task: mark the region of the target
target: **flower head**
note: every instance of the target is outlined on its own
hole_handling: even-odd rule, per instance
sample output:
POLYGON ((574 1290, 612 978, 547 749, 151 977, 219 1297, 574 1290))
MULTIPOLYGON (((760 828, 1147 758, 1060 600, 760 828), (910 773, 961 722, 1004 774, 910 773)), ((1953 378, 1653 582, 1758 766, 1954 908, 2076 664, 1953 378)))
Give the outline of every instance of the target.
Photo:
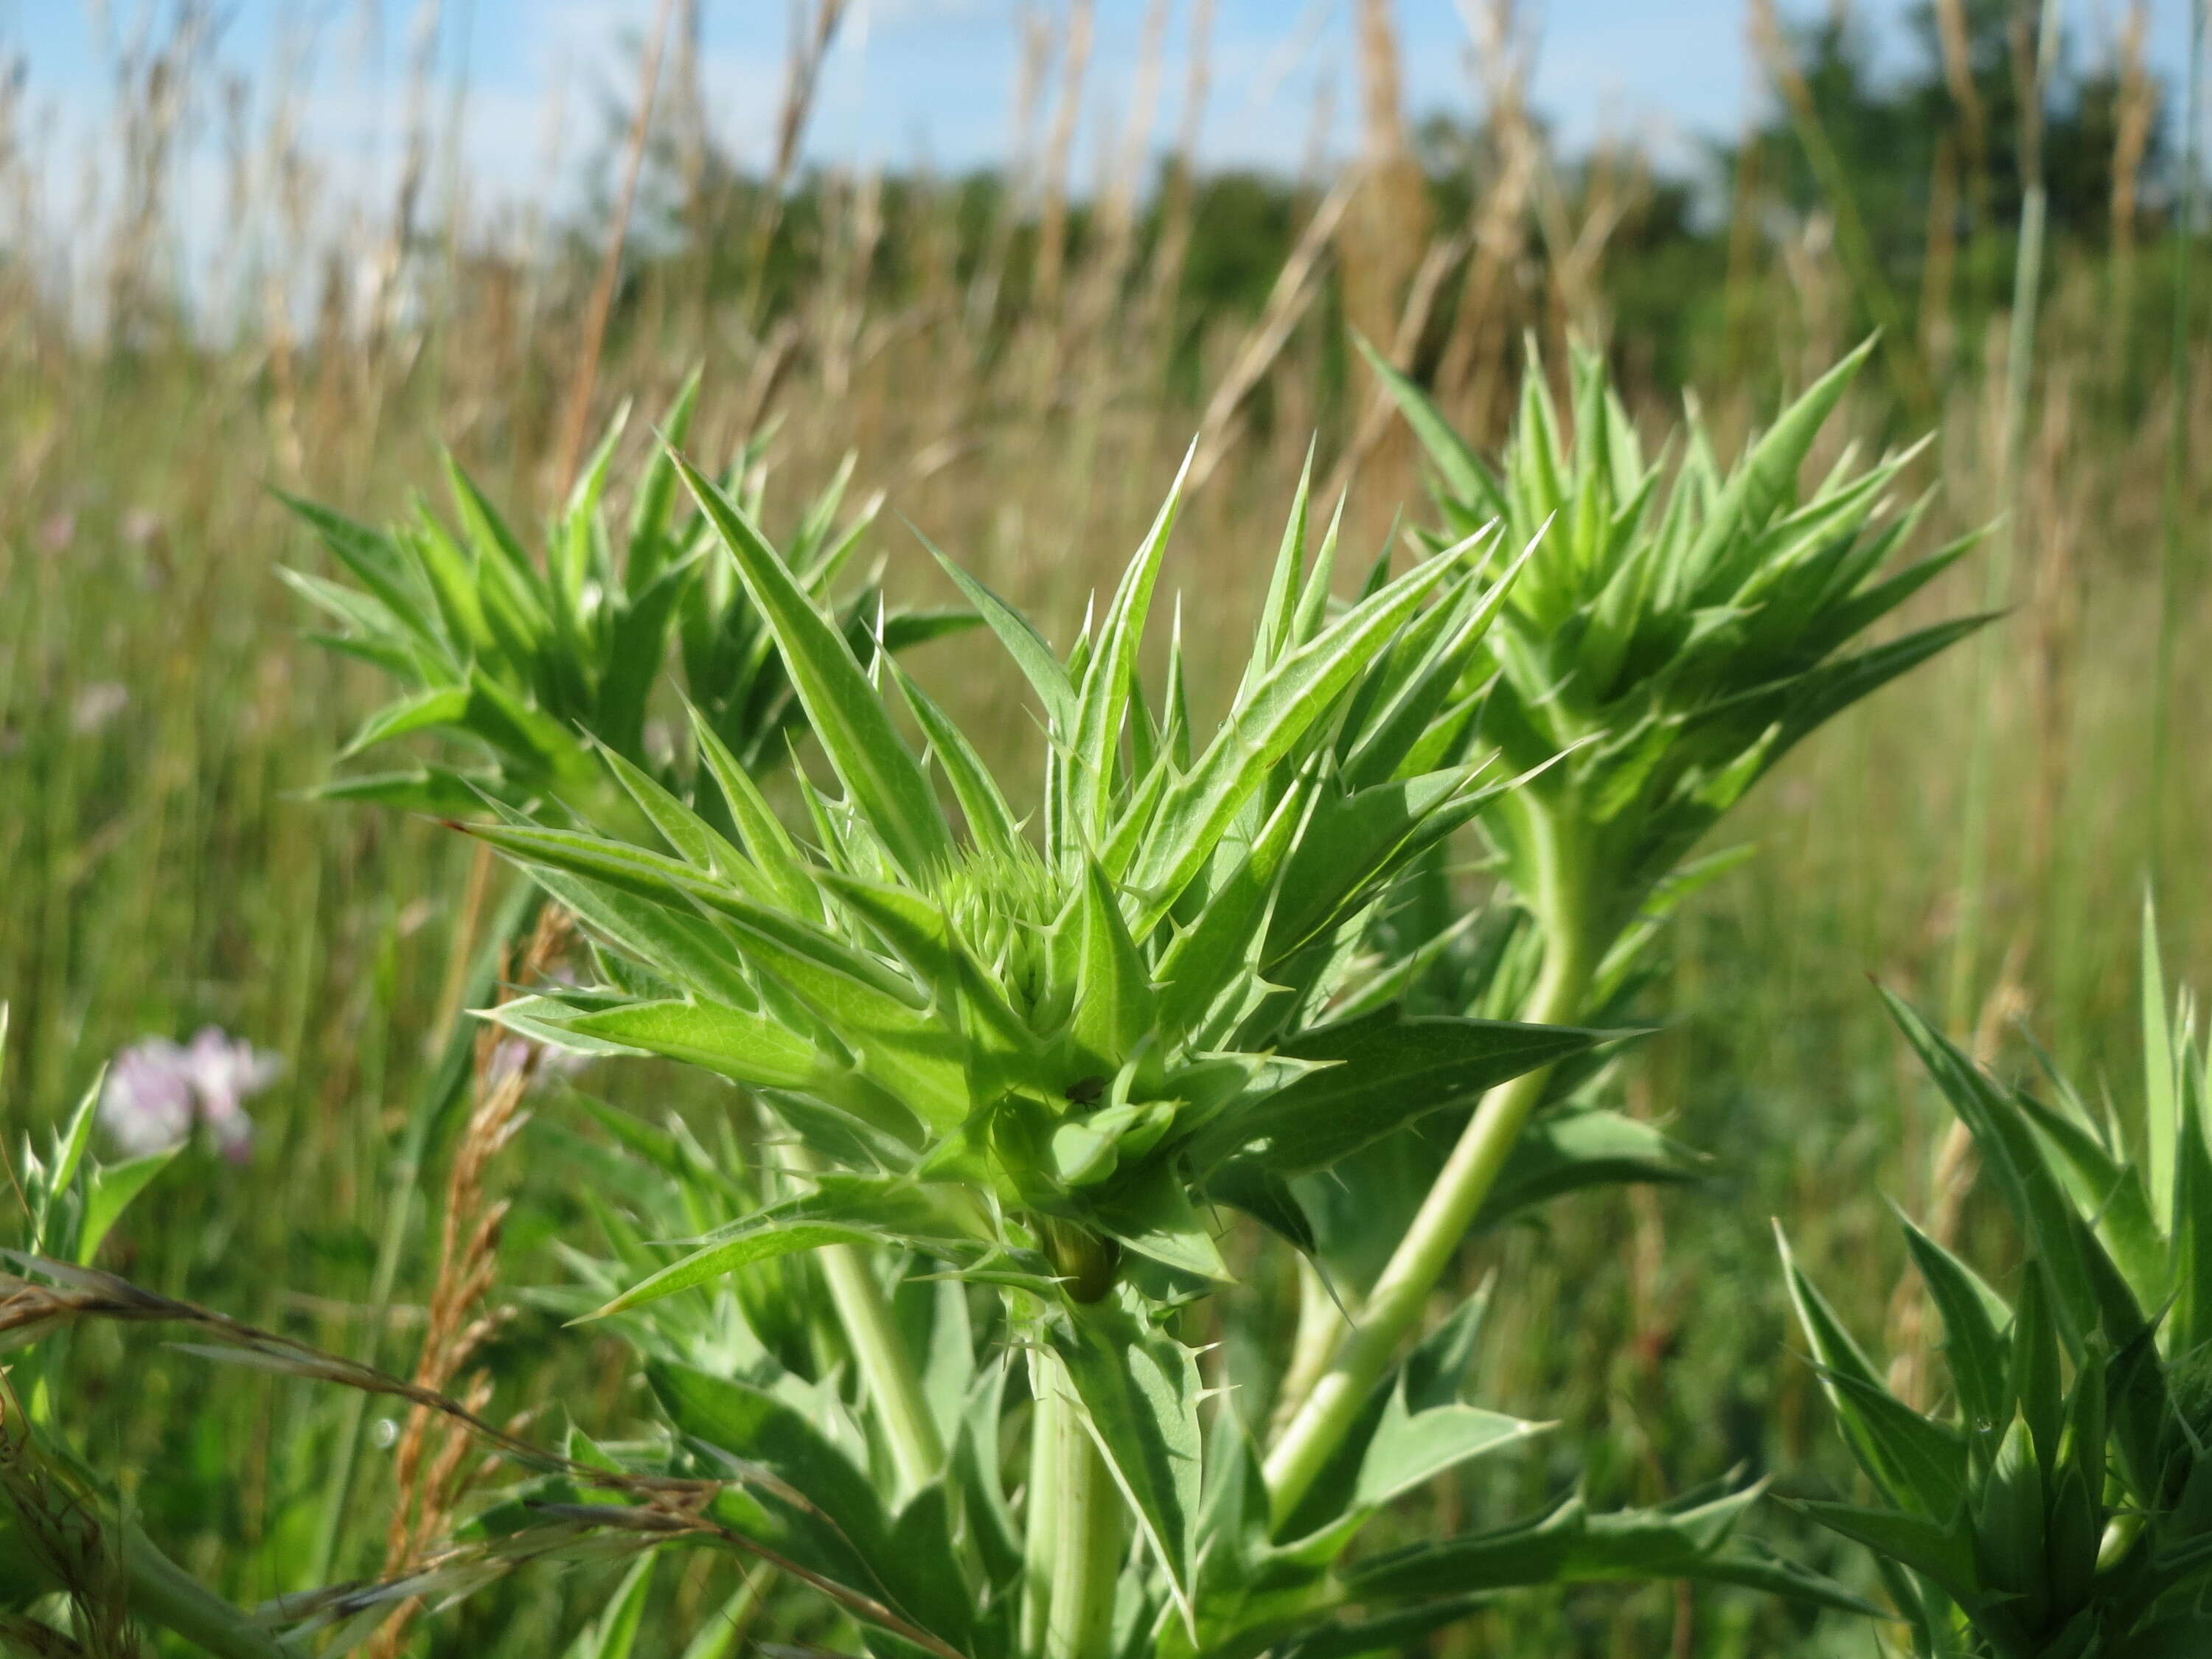
POLYGON ((216 1147, 228 1161, 243 1164, 250 1154, 253 1129, 242 1102, 269 1086, 285 1069, 283 1059, 210 1025, 203 1028, 186 1046, 162 1038, 148 1038, 120 1052, 110 1068, 99 1107, 100 1121, 125 1157, 146 1156, 171 1149, 187 1139, 196 1121, 205 1127, 216 1147))

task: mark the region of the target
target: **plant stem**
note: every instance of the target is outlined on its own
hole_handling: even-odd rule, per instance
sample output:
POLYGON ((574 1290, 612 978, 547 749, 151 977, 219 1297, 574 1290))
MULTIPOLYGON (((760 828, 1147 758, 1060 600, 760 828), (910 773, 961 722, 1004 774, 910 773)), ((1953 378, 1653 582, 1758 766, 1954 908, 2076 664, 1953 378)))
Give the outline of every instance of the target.
POLYGON ((121 1540, 130 1608, 133 1616, 185 1638, 217 1659, 295 1659, 296 1652, 239 1608, 206 1588, 165 1556, 134 1524, 125 1523, 121 1540))
POLYGON ((1277 1433, 1285 1428, 1325 1370, 1333 1354, 1338 1331, 1350 1316, 1329 1294, 1328 1288, 1311 1262, 1302 1255, 1297 1258, 1298 1313, 1291 1358, 1284 1373, 1272 1425, 1277 1433))
MULTIPOLYGON (((1273 1519, 1287 1518, 1335 1451, 1392 1361, 1487 1196, 1528 1118, 1541 1097, 1551 1071, 1546 1067, 1514 1079, 1486 1092, 1372 1290, 1356 1325, 1272 1449, 1264 1466, 1273 1519)), ((1547 936, 1545 964, 1522 1015, 1532 1024, 1565 1024, 1580 1018, 1599 952, 1589 942, 1580 869, 1566 856, 1549 818, 1532 811, 1528 820, 1542 854, 1539 891, 1529 898, 1547 936)))
MULTIPOLYGON (((437 1133, 465 1094, 473 1074, 476 1030, 459 1024, 463 1010, 490 1000, 507 952, 533 932, 544 897, 532 883, 515 883, 496 909, 489 933, 479 938, 478 928, 492 889, 495 866, 486 845, 479 842, 472 864, 462 925, 439 1006, 437 1066, 413 1106, 388 1175, 389 1188, 367 1304, 375 1315, 368 1326, 362 1362, 380 1364, 386 1313, 392 1304, 404 1251, 416 1238, 415 1222, 420 1181, 437 1133)), ((350 1391, 337 1409, 337 1426, 303 1588, 320 1587, 333 1577, 348 1522, 355 1518, 352 1497, 369 1395, 350 1391)))
POLYGON ((1036 1368, 1041 1388, 1031 1467, 1029 1579, 1031 1599, 1024 1609, 1024 1632, 1044 1659, 1104 1659, 1111 1652, 1115 1596, 1124 1551, 1121 1498, 1073 1398, 1072 1384, 1058 1356, 1044 1354, 1036 1368))
MULTIPOLYGON (((946 1459, 942 1438, 923 1390, 920 1372, 895 1322, 890 1304, 866 1255, 855 1245, 826 1246, 817 1254, 840 1322, 890 1444, 898 1482, 894 1508, 943 1473, 946 1459)), ((819 1164, 811 1152, 793 1144, 783 1149, 783 1166, 803 1179, 817 1171, 819 1164)))
POLYGON ((942 1440, 905 1342, 894 1324, 889 1303, 869 1261, 857 1245, 833 1245, 819 1252, 822 1267, 866 1387, 889 1442, 899 1482, 894 1508, 942 1474, 946 1458, 942 1440))
POLYGON ((1025 1504, 1024 1589, 1018 1647, 1023 1655, 1041 1655, 1045 1644, 1060 1537, 1057 1512, 1050 1495, 1056 1492, 1063 1420, 1072 1411, 1062 1368, 1048 1352, 1038 1348, 1030 1357, 1030 1378, 1034 1403, 1025 1504))

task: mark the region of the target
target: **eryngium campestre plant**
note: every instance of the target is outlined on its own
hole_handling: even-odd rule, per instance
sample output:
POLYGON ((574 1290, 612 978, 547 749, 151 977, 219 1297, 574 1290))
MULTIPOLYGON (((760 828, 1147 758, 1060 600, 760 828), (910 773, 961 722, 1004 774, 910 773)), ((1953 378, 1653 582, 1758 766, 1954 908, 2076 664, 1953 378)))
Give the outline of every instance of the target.
POLYGON ((2169 1022, 2153 927, 2146 913, 2143 984, 2145 1160, 2130 1156, 2112 1112, 2095 1113, 2054 1067, 2051 1101, 1996 1079, 1899 1001, 1890 1008, 1974 1142, 2028 1249, 2017 1288, 2008 1300, 1942 1244, 1905 1223, 1911 1256, 1942 1322, 1950 1401, 1925 1413, 1901 1401, 1784 1249, 1784 1264, 1809 1348, 1845 1437, 1879 1497, 1878 1504, 1804 1504, 1809 1515, 1872 1550, 1919 1654, 1991 1659, 2100 1659, 2212 1652, 2212 1085, 2187 998, 2169 1022))
MULTIPOLYGON (((690 702, 740 763, 757 770, 780 764, 803 719, 768 632, 719 558, 705 519, 680 511, 673 460, 657 447, 635 488, 626 526, 611 524, 605 501, 614 459, 628 419, 617 413, 532 556, 471 478, 449 455, 446 469, 459 534, 418 499, 413 520, 380 532, 312 503, 285 498, 359 585, 356 588, 294 570, 283 573, 294 587, 341 624, 320 642, 380 667, 401 685, 401 696, 368 718, 343 753, 347 759, 414 733, 432 732, 477 751, 478 764, 343 776, 325 787, 325 795, 450 813, 477 811, 485 795, 517 805, 549 798, 606 811, 605 775, 590 751, 591 742, 647 765, 647 719, 673 647, 690 702)), ((874 499, 840 522, 851 461, 803 514, 787 550, 798 580, 817 603, 830 605, 878 511, 874 499)), ((963 613, 880 614, 881 594, 870 580, 837 604, 841 624, 855 642, 878 636, 896 650, 974 623, 963 613)), ((742 447, 720 481, 757 516, 767 480, 764 439, 742 447)), ((662 422, 670 441, 680 443, 690 428, 700 384, 694 374, 662 422)))
MULTIPOLYGON (((1293 511, 1248 668, 1218 732, 1197 742, 1175 659, 1157 706, 1138 678, 1139 649, 1176 505, 1172 495, 1098 622, 1064 659, 993 593, 952 574, 1027 675, 1046 711, 1044 805, 1035 843, 966 735, 879 650, 862 659, 736 502, 688 466, 682 471, 774 637, 842 794, 829 799, 801 776, 812 844, 791 835, 702 720, 695 736, 737 833, 726 838, 617 755, 609 761, 661 840, 658 849, 516 820, 476 831, 527 866, 598 939, 606 983, 509 1002, 492 1016, 527 1036, 593 1050, 658 1054, 714 1070, 757 1093, 801 1145, 799 1190, 731 1221, 598 1310, 628 1320, 669 1297, 793 1252, 817 1250, 891 1471, 893 1507, 860 1499, 847 1455, 793 1450, 795 1427, 750 1383, 662 1358, 652 1375, 684 1442, 708 1458, 766 1463, 859 1541, 806 1556, 865 1625, 884 1606, 974 1655, 1253 1652, 1367 1607, 1433 1628, 1466 1613, 1469 1591, 1595 1577, 1703 1576, 1851 1600, 1731 1537, 1746 1495, 1676 1513, 1591 1517, 1574 1504, 1518 1537, 1460 1540, 1458 1554, 1415 1551, 1371 1582, 1336 1568, 1358 1528, 1391 1498, 1534 1429, 1460 1401, 1475 1309, 1385 1386, 1307 1502, 1278 1510, 1234 1412, 1202 1458, 1196 1354, 1176 1336, 1176 1309, 1224 1277, 1213 1204, 1239 1206, 1299 1244, 1310 1242, 1286 1183, 1493 1082, 1589 1049, 1601 1033, 1462 1018, 1408 1018, 1393 1000, 1402 978, 1362 948, 1397 875, 1510 784, 1471 759, 1480 699, 1462 690, 1511 577, 1474 574, 1498 532, 1480 532, 1394 577, 1380 562, 1355 601, 1332 615, 1333 532, 1309 565, 1304 493, 1293 511), (893 1319, 877 1266, 884 1246, 1002 1295, 1000 1337, 1030 1351, 1030 1465, 1018 1546, 995 1472, 1004 1371, 960 1368, 974 1419, 948 1422, 893 1319), (894 686, 927 744, 918 756, 885 706, 894 686), (867 1547, 897 1516, 917 1550, 867 1547)), ((741 1531, 750 1511, 735 1501, 716 1515, 741 1531)))
MULTIPOLYGON (((1808 495, 1798 481, 1817 436, 1864 361, 1864 347, 1814 383, 1723 471, 1692 413, 1678 465, 1648 459, 1598 356, 1574 356, 1572 441, 1564 434, 1540 365, 1532 361, 1513 437, 1497 470, 1478 456, 1409 380, 1376 361, 1433 465, 1443 527, 1426 541, 1451 545, 1482 525, 1503 525, 1478 556, 1494 576, 1504 548, 1534 544, 1478 653, 1473 672, 1487 677, 1478 748, 1528 781, 1485 802, 1478 815, 1511 896, 1533 921, 1536 955, 1520 1015, 1533 1023, 1589 1023, 1618 1006, 1653 923, 1691 876, 1683 861, 1718 818, 1798 740, 1844 708, 1965 635, 1979 619, 1942 623, 1871 647, 1853 642, 1958 557, 1965 542, 1886 576, 1917 514, 1891 514, 1889 497, 1909 454, 1862 467, 1848 448, 1808 495)), ((1403 1235, 1339 1346, 1269 1455, 1267 1474, 1279 1502, 1303 1494, 1419 1320, 1431 1292, 1499 1182, 1533 1114, 1553 1099, 1548 1068, 1533 1069, 1488 1094, 1454 1142, 1409 1154, 1404 1138, 1340 1171, 1328 1210, 1403 1235), (1435 1168, 1443 1166, 1416 1210, 1408 1172, 1435 1168)))

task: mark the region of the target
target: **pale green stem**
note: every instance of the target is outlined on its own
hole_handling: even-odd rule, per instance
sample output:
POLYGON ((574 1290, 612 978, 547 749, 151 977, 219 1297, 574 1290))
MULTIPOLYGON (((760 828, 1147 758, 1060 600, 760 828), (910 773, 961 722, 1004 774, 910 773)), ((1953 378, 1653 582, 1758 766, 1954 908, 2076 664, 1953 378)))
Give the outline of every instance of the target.
POLYGON ((942 1473, 946 1460, 941 1437, 902 1337, 895 1326, 889 1303, 869 1261, 858 1246, 834 1244, 818 1253, 824 1276, 890 1446, 899 1483, 895 1504, 903 1503, 942 1473))
POLYGON ((1025 1504, 1024 1591, 1019 1634, 1020 1652, 1033 1656, 1043 1653, 1060 1535, 1059 1517, 1050 1496, 1056 1491, 1063 1419, 1073 1411, 1061 1384, 1062 1369, 1042 1351, 1031 1355, 1030 1372, 1034 1400, 1025 1504))
POLYGON ((1348 1311, 1338 1304, 1313 1263, 1300 1255, 1297 1266, 1299 1297, 1298 1315, 1291 1352, 1285 1374, 1273 1420, 1277 1432, 1285 1428, 1327 1368, 1348 1311))
POLYGON ((1107 1659, 1112 1651, 1114 1601, 1124 1551, 1122 1499, 1072 1395, 1072 1385, 1058 1357, 1047 1354, 1037 1369, 1046 1394, 1039 1401, 1038 1447, 1033 1449, 1030 1500, 1030 1583, 1033 1599, 1042 1582, 1043 1607, 1025 1608, 1024 1627, 1042 1622, 1042 1659, 1107 1659), (1037 1545, 1050 1540, 1042 1560, 1037 1545))
MULTIPOLYGON (((1264 1466, 1273 1517, 1279 1523, 1291 1514, 1340 1445, 1417 1322, 1428 1297, 1446 1270, 1546 1088, 1547 1067, 1513 1079, 1485 1094, 1400 1243, 1370 1291, 1359 1319, 1273 1449, 1264 1466)), ((1522 1016, 1533 1024, 1567 1024, 1582 1017, 1597 954, 1586 938, 1581 872, 1560 845, 1555 823, 1531 811, 1528 817, 1543 866, 1531 903, 1547 936, 1545 964, 1522 1016)))
MULTIPOLYGON (((886 1436, 898 1483, 893 1506, 902 1504, 943 1473, 946 1460, 943 1441, 925 1393, 920 1372, 895 1322, 890 1304, 866 1255, 858 1246, 833 1244, 817 1252, 823 1275, 869 1397, 886 1436)), ((815 1168, 811 1154, 793 1146, 785 1154, 787 1166, 804 1175, 815 1168)))
POLYGON ((299 1651, 251 1620, 246 1613, 206 1588, 162 1554, 135 1526, 125 1522, 122 1540, 130 1611, 135 1618, 179 1635, 218 1659, 297 1659, 299 1651))

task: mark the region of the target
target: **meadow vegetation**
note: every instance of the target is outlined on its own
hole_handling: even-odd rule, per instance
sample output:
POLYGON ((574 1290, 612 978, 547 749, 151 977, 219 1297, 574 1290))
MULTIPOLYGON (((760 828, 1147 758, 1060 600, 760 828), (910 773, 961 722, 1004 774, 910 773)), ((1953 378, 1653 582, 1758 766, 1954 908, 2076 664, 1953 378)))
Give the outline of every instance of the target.
MULTIPOLYGON (((1002 167, 949 179, 802 161, 815 72, 843 20, 835 0, 796 12, 777 147, 732 156, 697 84, 695 4, 643 7, 587 210, 487 222, 448 163, 451 110, 421 79, 404 100, 405 166, 390 211, 319 245, 319 161, 280 82, 258 131, 210 66, 210 12, 187 5, 118 51, 103 211, 80 220, 48 201, 37 108, 0 89, 0 998, 9 1003, 1 1244, 63 1249, 97 1307, 20 1356, 0 1419, 64 1437, 97 1491, 170 1557, 172 1630, 244 1605, 434 1563, 516 1474, 649 1505, 630 1479, 666 1421, 708 1411, 670 1368, 763 1367, 823 1389, 888 1498, 958 1456, 939 1398, 897 1404, 867 1322, 936 1356, 961 1296, 906 1285, 894 1309, 859 1243, 915 1239, 1054 1366, 1160 1340, 1146 1310, 1234 1278, 1174 1319, 1217 1343, 1176 1389, 1235 1383, 1286 1526, 1414 1328, 1435 1328, 1429 1410, 1498 1413, 1480 1462, 1424 1480, 1358 1558, 1549 1513, 1730 1504, 1753 1479, 1788 1501, 1727 1511, 1643 1577, 1551 1589, 1332 1651, 1773 1655, 1869 1651, 1854 1597, 1919 1596, 1869 1564, 1867 1516, 1936 1508, 1854 1410, 1923 1450, 1968 1391, 2028 1438, 1974 1446, 1975 1503, 2033 1460, 2077 1469, 2103 1363, 2080 1266, 2127 1162, 2151 1220, 2111 1248, 2148 1310, 2191 1284, 2175 1219, 2201 1067, 2146 984, 2142 902, 2154 879, 2166 974, 2205 983, 2211 892, 2194 830, 2212 804, 2191 757, 2208 687, 2204 337, 2187 125, 2143 64, 2143 9, 2059 45, 2051 6, 1938 0, 1899 79, 1844 21, 1801 31, 1753 1, 1772 116, 1684 179, 1626 144, 1560 153, 1525 97, 1530 37, 1508 6, 1470 7, 1470 118, 1400 108, 1390 9, 1362 0, 1358 155, 1295 179, 1211 173, 1194 162, 1209 6, 1146 7, 1146 73, 1093 180, 1085 0, 1027 12, 1018 116, 1002 167), (1634 1182, 1562 1194, 1462 1249, 1388 1258, 1460 1133, 1455 1118, 1267 1171, 1204 1121, 1335 1006, 1652 1029, 1531 1052, 1524 1118, 1558 1059, 1634 1182), (1187 1006, 1130 990, 1122 1024, 1047 1042, 1060 1004, 1123 988, 1195 982, 1176 947, 1250 799, 1330 805, 1345 781, 1403 785, 1390 695, 1480 683, 1484 719, 1417 741, 1424 776, 1498 745, 1506 763, 1408 805, 1408 836, 1187 1006), (868 1018, 964 995, 983 1075, 1066 1113, 963 1144, 971 1103, 918 1035, 911 1067, 873 1072, 883 1030, 823 1020, 781 1070, 635 1012, 763 995, 755 955, 686 952, 625 909, 643 885, 684 892, 769 873, 714 913, 748 939, 869 942, 849 975, 890 1000, 868 1018), (1850 629, 1761 636, 1765 581, 1642 591, 1651 632, 1559 626, 1594 605, 1630 546, 1691 558, 1720 480, 1761 432, 1796 433, 1746 537, 1801 501, 1909 568, 1850 629), (149 1109, 195 1127, 143 1193, 94 1127, 107 1198, 46 1200, 52 1138, 119 1054, 149 1109), (723 1303, 694 1285, 637 1299, 646 1242, 841 1190, 855 1208, 783 1215, 831 1231, 790 1255, 748 1247, 723 1303), (1698 751, 1615 748, 1629 706, 1772 690, 1863 630, 1899 682, 1738 708, 1698 751), (1263 745, 1250 714, 1284 661, 1392 607, 1370 696, 1263 745), (408 636, 363 569, 449 607, 440 548, 475 550, 481 634, 408 636), (1948 1370, 1972 1265, 2016 1306, 2016 1374, 1948 1370), (2054 1101, 2071 1173, 2031 1165, 1961 1054, 2054 1101), (180 270, 179 157, 225 156, 228 223, 211 269, 180 270), (896 1212, 833 1182, 899 1158, 990 1195, 896 1212), (779 1097, 824 1102, 795 1184, 779 1132, 695 1062, 779 1097), (1340 1352, 1336 1297, 1401 1286, 1395 1330, 1340 1352), (1559 828, 1613 828, 1571 893, 1548 887, 1559 828), (1332 929, 1400 881, 1357 981, 1332 929), (997 978, 988 996, 914 922, 918 894, 997 978), (613 872, 538 805, 661 862, 613 872), (410 523, 397 576, 349 539, 410 523)), ((372 1652, 718 1655, 744 1643, 850 1647, 865 1610, 734 1557, 599 1548, 292 1612, 352 1626, 372 1652)), ((1193 1585, 1177 1575, 1182 1494, 1133 1491, 1127 1537, 1066 1532, 1103 1559, 1143 1531, 1133 1603, 1176 1626, 1193 1585)), ((2113 1467, 2148 1503, 2188 1476, 2155 1422, 2113 1467)), ((1036 1488, 1092 1480, 1091 1449, 1066 1423, 1036 1488)), ((1012 1546, 1094 1614, 1103 1591, 1029 1536, 1012 1546)))

